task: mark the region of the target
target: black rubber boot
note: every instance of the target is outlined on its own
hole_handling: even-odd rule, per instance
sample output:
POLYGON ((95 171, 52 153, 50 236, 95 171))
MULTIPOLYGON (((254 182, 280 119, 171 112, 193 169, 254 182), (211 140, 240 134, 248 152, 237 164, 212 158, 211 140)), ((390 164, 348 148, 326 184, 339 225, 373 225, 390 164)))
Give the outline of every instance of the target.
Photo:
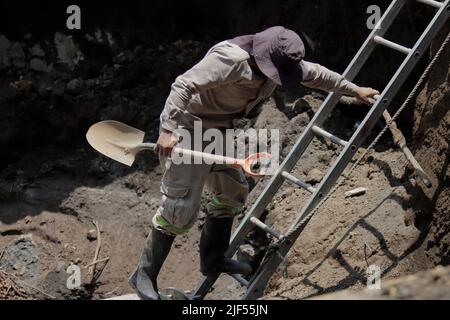
POLYGON ((161 298, 158 292, 157 277, 162 266, 170 251, 173 242, 175 238, 174 236, 168 235, 154 228, 152 228, 144 246, 137 269, 129 279, 129 283, 134 287, 141 299, 148 300, 160 300, 161 298))
POLYGON ((200 242, 200 252, 201 266, 200 270, 203 275, 207 275, 224 273, 235 274, 241 274, 245 275, 251 273, 252 270, 249 264, 239 262, 225 257, 225 253, 229 246, 233 218, 216 218, 207 216, 202 231, 200 242))

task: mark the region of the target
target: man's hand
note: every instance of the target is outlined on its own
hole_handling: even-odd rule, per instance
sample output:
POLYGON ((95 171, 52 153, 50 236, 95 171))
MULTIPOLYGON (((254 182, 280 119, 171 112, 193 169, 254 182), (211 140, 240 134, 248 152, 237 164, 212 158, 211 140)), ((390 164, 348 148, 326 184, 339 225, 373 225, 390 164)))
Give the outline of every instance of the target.
POLYGON ((368 87, 359 87, 356 92, 355 96, 360 102, 368 105, 372 105, 373 101, 375 95, 379 95, 380 94, 379 91, 376 90, 368 87))
POLYGON ((156 143, 155 151, 161 155, 167 157, 171 155, 172 150, 177 143, 179 142, 175 135, 171 132, 163 129, 156 143))

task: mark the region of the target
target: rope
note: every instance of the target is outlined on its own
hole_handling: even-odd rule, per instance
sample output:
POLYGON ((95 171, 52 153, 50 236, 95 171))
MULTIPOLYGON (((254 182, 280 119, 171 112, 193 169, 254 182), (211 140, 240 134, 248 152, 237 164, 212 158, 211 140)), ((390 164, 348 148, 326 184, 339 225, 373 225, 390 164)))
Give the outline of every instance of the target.
POLYGON ((286 234, 286 238, 290 238, 294 234, 306 226, 306 225, 312 217, 318 210, 330 197, 338 189, 345 183, 359 164, 365 157, 369 152, 378 142, 389 128, 390 124, 396 120, 399 116, 402 111, 407 107, 409 103, 415 96, 417 92, 425 80, 429 73, 431 69, 435 64, 447 45, 450 41, 450 31, 445 40, 444 40, 436 54, 424 71, 416 84, 408 96, 389 122, 385 126, 376 137, 357 161, 355 162, 346 175, 342 175, 341 181, 337 183, 329 193, 321 200, 317 206, 298 223, 296 227, 286 234))

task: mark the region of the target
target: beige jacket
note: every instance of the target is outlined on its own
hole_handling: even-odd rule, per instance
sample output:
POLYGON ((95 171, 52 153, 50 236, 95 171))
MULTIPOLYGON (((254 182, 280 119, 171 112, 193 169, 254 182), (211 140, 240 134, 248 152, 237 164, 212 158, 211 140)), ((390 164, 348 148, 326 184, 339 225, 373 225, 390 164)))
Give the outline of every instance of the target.
MULTIPOLYGON (((202 121, 203 129, 214 128, 222 129, 233 127, 233 120, 242 118, 246 114, 261 101, 271 96, 276 87, 274 82, 253 72, 248 62, 249 54, 238 46, 228 42, 224 41, 212 47, 201 61, 185 73, 176 78, 160 118, 162 128, 171 131, 176 130, 178 126, 192 130, 194 121, 202 121)), ((337 73, 329 70, 321 65, 303 61, 307 71, 305 75, 303 85, 308 87, 354 95, 357 86, 345 79, 337 73)))

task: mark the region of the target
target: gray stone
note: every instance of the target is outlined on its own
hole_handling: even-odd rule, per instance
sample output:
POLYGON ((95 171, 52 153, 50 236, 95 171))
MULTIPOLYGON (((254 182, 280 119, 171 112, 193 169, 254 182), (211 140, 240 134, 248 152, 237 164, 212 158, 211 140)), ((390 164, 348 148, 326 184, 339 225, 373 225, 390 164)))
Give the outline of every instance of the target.
POLYGON ((66 86, 67 91, 71 93, 78 93, 81 91, 83 83, 80 79, 74 79, 70 81, 69 81, 66 86))
POLYGON ((0 35, 0 70, 1 70, 10 66, 9 51, 11 46, 11 42, 3 35, 0 35))
POLYGON ((307 113, 301 113, 290 120, 290 124, 296 128, 303 128, 309 123, 310 119, 310 118, 307 113))
POLYGON ((30 69, 40 72, 46 72, 47 70, 47 64, 44 60, 37 58, 33 58, 30 62, 30 69))
POLYGON ((26 235, 18 238, 10 245, 6 249, 2 261, 2 266, 6 271, 14 274, 33 283, 37 281, 39 274, 39 259, 37 249, 31 235, 26 235))
POLYGON ((66 87, 64 81, 61 79, 57 79, 54 84, 53 87, 53 95, 58 96, 63 96, 66 89, 66 87))
POLYGON ((57 31, 55 34, 54 40, 57 53, 57 57, 59 62, 66 65, 72 71, 84 58, 83 53, 79 50, 78 46, 74 42, 72 36, 68 36, 63 34, 57 31))
POLYGON ((39 57, 43 57, 45 56, 45 52, 44 51, 38 43, 34 45, 34 46, 29 49, 30 54, 33 56, 39 57))
POLYGON ((299 114, 300 113, 308 112, 308 111, 312 109, 312 108, 309 103, 305 98, 301 98, 297 100, 296 100, 292 106, 293 111, 294 111, 299 114))
POLYGON ((306 182, 313 184, 320 182, 322 180, 323 174, 319 169, 315 168, 308 173, 306 178, 306 182))
POLYGON ((12 61, 13 66, 17 68, 23 68, 26 66, 25 59, 25 55, 22 47, 21 44, 16 42, 12 44, 10 51, 10 58, 12 61))

